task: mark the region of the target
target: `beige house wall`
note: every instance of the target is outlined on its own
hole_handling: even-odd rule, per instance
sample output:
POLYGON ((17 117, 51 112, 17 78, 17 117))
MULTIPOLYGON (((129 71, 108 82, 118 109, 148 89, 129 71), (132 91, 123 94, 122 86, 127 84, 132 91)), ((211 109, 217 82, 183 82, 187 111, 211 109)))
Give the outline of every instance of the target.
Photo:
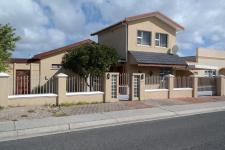
POLYGON ((120 57, 123 57, 121 58, 126 59, 127 52, 126 49, 126 27, 125 25, 121 25, 119 26, 114 28, 109 30, 109 31, 101 33, 98 36, 98 42, 101 44, 103 44, 116 49, 120 57))
POLYGON ((46 79, 46 81, 57 74, 64 71, 61 70, 63 69, 56 69, 52 68, 52 64, 61 64, 62 60, 62 58, 65 54, 66 53, 63 53, 53 56, 40 60, 40 76, 42 79, 41 78, 42 83, 40 84, 44 84, 46 79))
POLYGON ((173 47, 176 43, 176 30, 168 25, 164 22, 155 17, 149 17, 151 18, 142 19, 130 22, 128 25, 128 50, 131 51, 133 50, 136 51, 156 52, 161 53, 167 53, 169 49, 173 47), (139 30, 148 31, 152 33, 151 44, 151 46, 139 46, 137 43, 137 31, 139 30), (168 34, 168 48, 164 48, 156 47, 155 44, 155 34, 157 33, 161 33, 168 34))
MULTIPOLYGON (((202 48, 198 48, 196 52, 196 56, 197 60, 196 64, 198 65, 202 65, 209 66, 217 68, 216 70, 218 75, 220 70, 221 69, 225 68, 225 51, 221 50, 214 49, 202 48)), ((204 74, 205 70, 209 70, 207 69, 203 69, 201 70, 196 70, 193 72, 197 72, 198 75, 203 76, 204 76, 204 74)))
POLYGON ((32 80, 31 85, 31 89, 37 85, 38 85, 40 75, 39 77, 39 75, 40 71, 39 73, 39 67, 40 67, 39 63, 10 63, 9 66, 9 68, 7 73, 10 75, 9 79, 10 85, 9 92, 12 93, 16 90, 16 71, 19 70, 29 70, 30 72, 31 82, 32 80))

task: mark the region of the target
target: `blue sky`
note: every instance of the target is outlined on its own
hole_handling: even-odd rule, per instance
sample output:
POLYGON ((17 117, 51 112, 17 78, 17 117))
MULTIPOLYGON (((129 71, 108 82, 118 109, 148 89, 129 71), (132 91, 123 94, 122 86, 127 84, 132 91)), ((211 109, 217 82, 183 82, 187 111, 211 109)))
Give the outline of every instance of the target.
POLYGON ((96 40, 96 37, 90 37, 90 33, 94 32, 104 27, 114 23, 128 16, 155 11, 160 11, 185 27, 185 30, 177 33, 177 43, 180 55, 194 55, 197 47, 201 47, 221 49, 225 49, 225 5, 224 0, 218 0, 216 1, 208 0, 131 0, 0 0, 0 23, 2 24, 9 23, 15 27, 17 34, 21 36, 22 39, 17 43, 17 48, 12 57, 30 57, 35 54, 76 42, 88 38, 96 40))

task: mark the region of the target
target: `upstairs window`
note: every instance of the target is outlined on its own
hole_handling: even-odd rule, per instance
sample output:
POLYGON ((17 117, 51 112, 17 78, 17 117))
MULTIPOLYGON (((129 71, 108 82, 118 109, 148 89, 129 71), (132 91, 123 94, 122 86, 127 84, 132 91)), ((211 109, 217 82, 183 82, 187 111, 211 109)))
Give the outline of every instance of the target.
POLYGON ((167 34, 157 33, 156 32, 155 41, 155 46, 159 47, 163 47, 167 48, 168 46, 168 35, 167 34))
POLYGON ((151 44, 151 32, 145 31, 138 31, 137 34, 137 44, 139 45, 150 46, 151 44))

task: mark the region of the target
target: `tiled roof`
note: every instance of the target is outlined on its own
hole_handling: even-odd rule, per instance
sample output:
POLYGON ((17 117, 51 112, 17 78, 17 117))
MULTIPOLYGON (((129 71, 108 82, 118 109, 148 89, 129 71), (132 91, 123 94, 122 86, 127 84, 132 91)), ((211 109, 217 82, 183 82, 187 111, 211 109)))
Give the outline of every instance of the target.
POLYGON ((141 19, 147 18, 150 17, 156 17, 160 19, 173 27, 177 30, 184 30, 184 27, 174 21, 165 15, 160 12, 156 11, 156 12, 147 13, 139 15, 133 16, 128 17, 116 23, 105 28, 91 34, 92 36, 95 35, 96 35, 102 32, 117 26, 127 22, 136 20, 141 19))
POLYGON ((185 61, 194 62, 196 62, 196 56, 188 56, 184 57, 180 57, 185 61))
POLYGON ((71 49, 72 48, 73 48, 80 45, 88 43, 92 43, 93 41, 89 39, 87 39, 76 43, 74 43, 70 45, 69 45, 59 48, 45 52, 38 54, 33 56, 32 59, 41 59, 56 55, 60 53, 65 52, 71 49))
POLYGON ((185 65, 185 66, 187 65, 185 61, 180 57, 176 55, 169 54, 163 53, 148 52, 136 51, 129 51, 133 56, 136 60, 138 64, 152 64, 169 65, 185 65))

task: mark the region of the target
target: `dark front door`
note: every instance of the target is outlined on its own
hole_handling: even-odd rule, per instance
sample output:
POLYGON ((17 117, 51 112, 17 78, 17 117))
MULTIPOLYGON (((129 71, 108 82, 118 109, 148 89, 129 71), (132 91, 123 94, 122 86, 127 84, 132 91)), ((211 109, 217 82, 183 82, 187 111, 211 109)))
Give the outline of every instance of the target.
POLYGON ((30 70, 16 70, 16 94, 29 94, 30 92, 30 70))

